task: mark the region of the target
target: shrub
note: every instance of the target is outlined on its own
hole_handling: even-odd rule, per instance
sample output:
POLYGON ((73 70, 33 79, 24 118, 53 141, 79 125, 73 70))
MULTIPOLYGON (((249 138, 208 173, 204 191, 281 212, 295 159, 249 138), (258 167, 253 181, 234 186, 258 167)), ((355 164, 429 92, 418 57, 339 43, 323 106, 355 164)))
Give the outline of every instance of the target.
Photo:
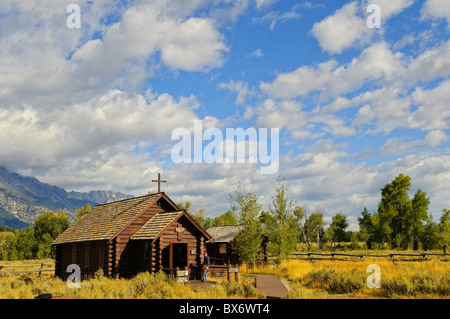
POLYGON ((446 296, 450 295, 450 278, 438 272, 431 272, 429 273, 417 273, 410 276, 403 274, 382 281, 382 290, 385 296, 392 298, 399 295, 408 296, 433 295, 446 296))
POLYGON ((318 283, 325 289, 330 293, 334 293, 341 294, 348 293, 360 290, 365 287, 365 283, 366 275, 355 269, 354 269, 349 272, 337 271, 324 268, 325 269, 313 270, 308 274, 306 279, 311 281, 307 284, 311 287, 318 283))
POLYGON ((317 290, 309 289, 302 285, 298 282, 294 282, 296 283, 291 283, 290 289, 287 296, 288 299, 329 299, 330 297, 328 293, 326 291, 322 290, 317 290))

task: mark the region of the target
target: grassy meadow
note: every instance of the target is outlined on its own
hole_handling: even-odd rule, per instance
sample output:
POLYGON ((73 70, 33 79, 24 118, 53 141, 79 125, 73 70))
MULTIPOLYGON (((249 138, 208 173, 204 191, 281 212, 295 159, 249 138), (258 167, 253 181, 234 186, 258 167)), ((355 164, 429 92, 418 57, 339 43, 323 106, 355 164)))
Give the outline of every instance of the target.
MULTIPOLYGON (((206 289, 194 290, 188 285, 178 282, 163 273, 152 274, 142 273, 131 279, 116 279, 106 278, 100 275, 81 281, 81 288, 68 288, 65 281, 50 275, 44 275, 41 279, 35 274, 8 276, 0 277, 0 299, 31 299, 41 294, 49 293, 56 297, 67 297, 77 299, 133 299, 150 298, 193 299, 266 298, 263 294, 257 291, 253 285, 254 279, 251 274, 274 274, 289 281, 290 287, 288 298, 296 299, 363 298, 427 298, 450 299, 450 262, 442 261, 443 257, 437 257, 421 262, 407 262, 399 261, 393 262, 386 258, 365 257, 363 261, 299 260, 287 260, 278 265, 274 264, 259 265, 248 269, 244 264, 240 268, 240 278, 238 282, 227 282, 225 277, 210 276, 209 280, 217 282, 206 289), (366 282, 371 273, 367 272, 367 267, 371 264, 379 265, 381 273, 381 288, 368 288, 366 282)), ((28 260, 30 261, 1 262, 2 265, 47 263, 52 260, 28 260)), ((385 255, 391 252, 383 250, 377 253, 385 255)))
POLYGON ((38 276, 4 277, 0 278, 0 298, 5 299, 32 299, 38 295, 51 293, 53 297, 66 297, 76 299, 207 299, 218 299, 265 298, 265 296, 256 290, 252 284, 245 279, 238 282, 229 282, 222 280, 218 280, 216 284, 212 285, 208 288, 196 291, 189 286, 183 283, 179 283, 162 272, 152 274, 146 273, 140 273, 135 277, 131 279, 114 279, 98 276, 81 281, 81 288, 69 288, 66 282, 56 277, 47 275, 40 278, 38 276))
MULTIPOLYGON (((325 299, 330 298, 393 298, 397 299, 410 298, 419 298, 446 299, 450 298, 450 262, 442 261, 438 258, 422 262, 409 262, 399 261, 393 262, 388 259, 372 258, 364 258, 364 261, 344 261, 318 260, 314 261, 302 260, 287 260, 278 265, 255 266, 250 272, 255 273, 275 274, 281 278, 289 279, 290 285, 289 298, 325 299), (381 288, 368 288, 367 279, 373 272, 367 272, 367 267, 373 263, 380 267, 381 288)), ((245 267, 241 271, 246 272, 245 267)))

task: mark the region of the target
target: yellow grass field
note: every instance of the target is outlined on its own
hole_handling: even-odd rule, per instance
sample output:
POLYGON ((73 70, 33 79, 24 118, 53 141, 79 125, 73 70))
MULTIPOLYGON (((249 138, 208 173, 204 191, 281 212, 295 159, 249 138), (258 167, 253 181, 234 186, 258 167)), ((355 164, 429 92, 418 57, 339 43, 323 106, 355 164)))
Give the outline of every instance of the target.
POLYGON ((221 280, 208 288, 196 291, 189 286, 178 282, 163 273, 149 274, 148 272, 139 274, 131 279, 114 279, 102 277, 88 279, 81 281, 81 288, 69 288, 66 282, 53 276, 44 276, 40 278, 36 276, 18 277, 8 277, 0 278, 0 299, 32 299, 37 296, 43 294, 52 294, 53 297, 66 297, 76 299, 238 299, 265 298, 265 296, 259 292, 248 281, 230 282, 221 280))
MULTIPOLYGON (((254 273, 274 274, 282 278, 287 278, 291 282, 288 298, 295 298, 428 298, 450 298, 450 262, 445 262, 435 259, 423 262, 393 262, 386 259, 382 260, 373 258, 362 261, 338 261, 324 260, 318 261, 296 260, 289 260, 278 265, 266 266, 257 266, 250 271, 254 273), (372 264, 379 265, 381 288, 368 288, 366 279, 373 273, 367 271, 367 267, 372 264)), ((241 271, 246 271, 244 266, 241 271)))
MULTIPOLYGON (((240 282, 228 282, 222 277, 210 277, 209 280, 218 282, 207 289, 195 291, 190 286, 179 283, 163 273, 152 274, 142 273, 131 279, 112 279, 99 276, 81 281, 81 288, 69 288, 64 280, 47 275, 40 278, 35 274, 0 277, 0 299, 30 299, 42 294, 49 293, 56 297, 66 297, 78 299, 106 299, 177 298, 216 299, 239 298, 262 298, 266 297, 254 288, 252 274, 274 274, 290 282, 289 298, 298 299, 393 298, 397 299, 412 298, 450 299, 450 262, 446 262, 440 257, 420 262, 393 262, 385 258, 366 258, 362 261, 340 261, 322 260, 318 261, 298 260, 287 260, 278 265, 274 264, 259 265, 249 269, 244 264, 240 268, 240 282), (372 264, 378 265, 380 270, 381 288, 371 288, 367 287, 367 279, 372 273, 367 271, 367 267, 372 264)), ((52 260, 34 261, 1 262, 0 264, 36 264, 52 260)))

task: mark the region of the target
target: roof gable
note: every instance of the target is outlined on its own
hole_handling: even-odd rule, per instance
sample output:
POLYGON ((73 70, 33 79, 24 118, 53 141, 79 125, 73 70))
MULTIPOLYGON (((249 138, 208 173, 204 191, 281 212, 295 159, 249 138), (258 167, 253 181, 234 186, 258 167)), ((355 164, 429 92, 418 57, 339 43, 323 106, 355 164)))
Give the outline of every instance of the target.
MULTIPOLYGON (((154 194, 133 198, 96 206, 88 213, 83 216, 55 239, 52 244, 58 244, 74 242, 101 240, 111 240, 136 218, 148 207, 156 203, 159 199, 163 197, 167 200, 167 196, 162 193, 160 194, 154 194)), ((172 201, 168 202, 172 205, 172 201)))
POLYGON ((182 214, 182 211, 176 211, 174 212, 162 212, 158 213, 146 223, 137 231, 131 236, 131 239, 147 239, 152 240, 156 238, 160 232, 166 228, 173 220, 177 219, 178 216, 182 214))
POLYGON ((138 240, 140 239, 153 240, 157 239, 171 223, 177 221, 180 217, 184 216, 205 236, 208 241, 211 237, 195 220, 190 214, 185 211, 175 211, 173 212, 161 212, 157 214, 132 235, 130 239, 138 240))

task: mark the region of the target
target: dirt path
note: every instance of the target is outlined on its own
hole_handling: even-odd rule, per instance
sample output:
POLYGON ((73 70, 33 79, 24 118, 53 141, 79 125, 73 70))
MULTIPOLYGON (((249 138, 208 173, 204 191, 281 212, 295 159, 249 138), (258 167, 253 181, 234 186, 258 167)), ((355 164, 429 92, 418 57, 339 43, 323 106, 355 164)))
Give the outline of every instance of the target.
POLYGON ((280 299, 286 298, 288 293, 288 288, 284 282, 274 275, 265 275, 255 274, 256 289, 265 294, 267 298, 271 298, 280 299))

